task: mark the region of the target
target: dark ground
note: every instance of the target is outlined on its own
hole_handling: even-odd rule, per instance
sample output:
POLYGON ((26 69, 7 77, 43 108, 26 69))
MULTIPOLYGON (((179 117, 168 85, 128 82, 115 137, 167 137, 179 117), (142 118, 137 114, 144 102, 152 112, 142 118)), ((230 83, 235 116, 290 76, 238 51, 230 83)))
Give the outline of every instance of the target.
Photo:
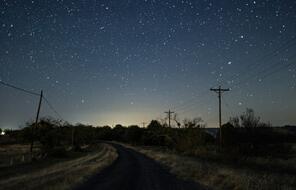
POLYGON ((80 186, 75 189, 78 190, 89 190, 93 189, 104 190, 195 190, 200 190, 204 188, 193 182, 178 179, 173 175, 168 172, 169 171, 153 160, 131 149, 116 144, 112 144, 117 150, 119 156, 117 160, 109 167, 91 177, 87 182, 80 186))

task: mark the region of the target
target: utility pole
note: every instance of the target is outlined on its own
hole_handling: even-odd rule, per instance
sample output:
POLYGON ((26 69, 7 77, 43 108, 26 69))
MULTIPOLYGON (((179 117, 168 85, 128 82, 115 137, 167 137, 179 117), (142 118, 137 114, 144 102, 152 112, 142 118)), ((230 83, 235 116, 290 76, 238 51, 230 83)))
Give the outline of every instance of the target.
POLYGON ((211 88, 210 91, 213 91, 217 93, 218 94, 219 104, 219 120, 220 136, 220 145, 222 145, 222 132, 221 128, 222 124, 221 117, 221 96, 223 92, 229 91, 231 90, 227 88, 227 89, 220 88, 222 87, 220 85, 219 88, 211 88))
POLYGON ((72 149, 74 146, 74 138, 75 128, 76 127, 72 126, 71 139, 72 149))
POLYGON ((171 127, 170 122, 171 118, 171 114, 175 113, 173 112, 169 110, 169 111, 163 113, 169 114, 168 115, 169 123, 169 127, 171 127))
POLYGON ((145 128, 146 122, 142 122, 141 125, 142 123, 143 128, 145 128))
POLYGON ((39 115, 41 107, 43 96, 43 91, 41 90, 39 102, 37 112, 35 123, 35 124, 32 128, 32 137, 30 149, 31 155, 33 152, 34 141, 35 135, 35 131, 36 133, 39 117, 39 115))

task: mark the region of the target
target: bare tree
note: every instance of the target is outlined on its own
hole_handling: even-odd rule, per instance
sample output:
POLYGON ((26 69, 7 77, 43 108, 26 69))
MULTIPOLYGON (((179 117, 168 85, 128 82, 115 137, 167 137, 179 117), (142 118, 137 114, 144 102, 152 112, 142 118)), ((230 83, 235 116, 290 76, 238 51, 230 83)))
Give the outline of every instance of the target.
POLYGON ((185 118, 183 121, 184 127, 187 128, 201 128, 205 127, 204 121, 201 119, 203 118, 197 117, 193 119, 189 119, 185 118))
POLYGON ((179 129, 180 127, 181 129, 181 123, 179 121, 177 113, 176 112, 173 116, 173 119, 176 123, 179 129))
POLYGON ((255 113, 253 109, 249 108, 247 108, 245 112, 241 115, 238 118, 238 116, 231 118, 230 119, 230 123, 235 127, 240 127, 249 128, 254 127, 267 126, 267 124, 264 124, 260 122, 260 118, 259 116, 255 116, 255 113))

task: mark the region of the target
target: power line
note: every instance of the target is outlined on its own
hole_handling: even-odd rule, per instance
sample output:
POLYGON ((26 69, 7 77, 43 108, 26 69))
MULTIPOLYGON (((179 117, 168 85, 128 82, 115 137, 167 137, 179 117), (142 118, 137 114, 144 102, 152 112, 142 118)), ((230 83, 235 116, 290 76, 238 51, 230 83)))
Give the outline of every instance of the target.
POLYGON ((14 85, 4 82, 1 80, 0 79, 0 84, 7 87, 20 91, 21 91, 28 94, 36 96, 40 97, 39 96, 41 95, 37 93, 29 90, 23 89, 25 88, 18 87, 14 85))
POLYGON ((241 78, 240 81, 237 82, 233 84, 233 86, 237 86, 250 80, 258 77, 259 76, 264 74, 275 68, 276 68, 280 66, 279 64, 283 61, 278 61, 270 65, 265 65, 262 67, 251 73, 250 74, 250 70, 249 69, 249 73, 248 77, 247 75, 242 75, 240 76, 241 78), (241 77, 243 76, 244 76, 246 77, 241 77))
POLYGON ((59 113, 53 106, 48 99, 44 96, 43 99, 44 97, 45 102, 54 113, 62 120, 64 120, 61 115, 60 113, 59 115, 59 113))
POLYGON ((228 103, 226 99, 225 97, 224 99, 223 95, 221 98, 223 99, 223 103, 228 109, 230 113, 230 117, 235 117, 235 115, 232 109, 228 103))
MULTIPOLYGON (((0 84, 7 87, 23 92, 31 95, 40 97, 40 94, 26 89, 10 84, 6 82, 4 82, 0 80, 0 84)), ((54 113, 62 120, 63 120, 61 116, 58 111, 54 108, 48 99, 44 96, 42 96, 42 100, 43 98, 45 102, 54 113)))
MULTIPOLYGON (((253 62, 254 63, 249 64, 243 69, 238 72, 241 73, 243 72, 243 74, 239 76, 240 77, 245 75, 246 77, 250 72, 250 71, 260 67, 261 66, 266 66, 263 62, 260 64, 258 64, 258 61, 264 61, 264 60, 269 59, 275 56, 279 55, 279 53, 292 47, 295 45, 296 45, 296 38, 294 38, 286 42, 281 46, 280 47, 275 49, 269 53, 266 54, 256 59, 257 61, 253 62), (246 70, 249 71, 249 72, 245 72, 246 70)), ((237 75, 233 80, 239 79, 237 75)), ((229 79, 230 78, 226 78, 225 80, 229 79)), ((269 66, 271 65, 266 65, 269 66)))
MULTIPOLYGON (((183 103, 183 104, 179 106, 175 106, 174 109, 178 111, 184 111, 184 109, 188 109, 188 105, 190 107, 195 104, 194 103, 193 101, 196 100, 197 96, 202 97, 204 97, 205 94, 208 93, 208 89, 205 90, 200 93, 200 94, 185 101, 185 103, 183 103)), ((200 104, 200 99, 199 102, 200 104)))
POLYGON ((190 112, 194 110, 196 110, 197 106, 201 106, 202 103, 204 103, 204 101, 200 101, 203 99, 209 96, 205 96, 201 97, 198 101, 199 102, 195 102, 190 105, 182 110, 181 112, 180 110, 180 114, 184 114, 190 112))
MULTIPOLYGON (((239 81, 233 85, 236 86, 237 86, 247 81, 251 78, 251 79, 254 78, 253 73, 251 76, 247 77, 248 73, 250 73, 250 69, 251 70, 253 70, 261 66, 265 66, 260 68, 263 68, 261 69, 257 69, 262 71, 257 74, 263 74, 267 72, 265 71, 269 72, 269 70, 274 69, 274 65, 275 65, 279 62, 274 63, 276 64, 269 65, 258 64, 258 62, 254 62, 250 64, 247 67, 240 71, 242 72, 246 70, 246 68, 249 72, 244 72, 240 77, 240 78, 245 75, 247 80, 241 81, 239 81)), ((270 58, 279 54, 279 53, 292 47, 296 44, 296 38, 293 38, 293 39, 286 42, 281 46, 280 47, 275 49, 269 53, 268 53, 261 57, 257 59, 258 61, 260 60, 262 61, 266 59, 270 58)), ((191 107, 195 104, 192 103, 192 101, 194 101, 196 97, 192 97, 186 101, 182 105, 174 107, 174 109, 178 111, 181 110, 184 112, 188 112, 183 110, 189 109, 188 108, 188 106, 191 107)), ((262 77, 265 78, 271 75, 271 74, 267 74, 269 75, 267 76, 262 77)), ((239 78, 238 77, 238 76, 236 76, 234 80, 239 78)), ((278 71, 275 71, 271 73, 275 73, 278 71)), ((205 93, 202 93, 202 97, 204 94, 205 93)), ((286 66, 290 66, 290 63, 289 65, 286 66)), ((207 91, 208 90, 204 91, 207 92, 207 91)))
MULTIPOLYGON (((280 71, 285 68, 290 66, 294 64, 295 63, 291 63, 286 65, 276 65, 278 62, 272 65, 276 67, 269 67, 268 69, 264 70, 263 70, 256 75, 264 74, 263 75, 263 77, 259 78, 262 80, 280 71)), ((191 102, 186 102, 188 103, 192 103, 186 107, 186 104, 182 105, 183 106, 179 108, 176 109, 179 110, 181 108, 181 114, 182 114, 186 113, 195 109, 196 108, 192 106, 194 106, 199 105, 200 101, 198 102, 193 103, 191 102)), ((252 76, 243 81, 241 81, 239 82, 234 84, 234 86, 237 86, 243 83, 248 81, 249 80, 254 78, 253 74, 252 76)), ((226 107, 229 108, 232 114, 234 113, 231 109, 229 105, 226 102, 226 107)), ((225 102, 225 98, 221 98, 224 100, 225 102)), ((292 58, 295 57, 294 55, 292 58)), ((192 97, 190 100, 193 99, 192 97)))
POLYGON ((270 72, 266 74, 262 77, 260 78, 263 79, 264 79, 282 70, 283 69, 288 67, 294 64, 294 62, 291 63, 287 65, 283 65, 279 68, 270 72))
MULTIPOLYGON (((237 86, 252 79, 254 79, 254 77, 258 78, 258 75, 262 75, 264 76, 260 78, 262 79, 267 78, 269 76, 270 76, 275 73, 281 70, 294 64, 294 62, 290 63, 286 65, 280 65, 278 64, 282 62, 277 62, 273 64, 269 67, 254 74, 249 76, 249 77, 244 80, 241 81, 234 84, 234 86, 237 86)), ((292 59, 296 57, 296 56, 293 56, 288 59, 292 59)))
MULTIPOLYGON (((190 98, 186 103, 178 107, 175 107, 175 109, 179 112, 180 110, 180 114, 183 114, 188 112, 194 110, 196 105, 200 105, 201 101, 200 100, 197 102, 191 102, 195 99, 194 98, 190 98)), ((292 65, 294 64, 292 63, 291 63, 287 65, 282 65, 275 67, 269 68, 266 70, 264 70, 258 73, 260 74, 264 74, 263 77, 259 78, 262 80, 278 72, 283 69, 292 65)), ((237 86, 249 80, 254 78, 253 76, 248 78, 246 79, 248 80, 241 81, 233 85, 236 86, 237 86)), ((233 113, 228 104, 226 104, 226 107, 230 109, 231 113, 233 114, 233 113)), ((200 98, 204 98, 206 96, 204 96, 200 98)), ((225 100, 224 97, 223 99, 225 100)))

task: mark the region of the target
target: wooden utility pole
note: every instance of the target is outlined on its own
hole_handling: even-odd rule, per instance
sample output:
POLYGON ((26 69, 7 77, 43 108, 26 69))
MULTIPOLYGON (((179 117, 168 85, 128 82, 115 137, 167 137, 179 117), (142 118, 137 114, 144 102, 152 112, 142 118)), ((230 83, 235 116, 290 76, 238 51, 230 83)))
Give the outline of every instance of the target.
POLYGON ((170 120, 171 122, 171 114, 175 113, 173 112, 169 110, 169 111, 163 113, 169 114, 168 115, 169 123, 169 127, 171 127, 170 120))
POLYGON ((220 88, 222 87, 220 85, 219 88, 212 88, 209 90, 216 92, 218 94, 219 104, 219 120, 220 136, 220 145, 222 145, 222 131, 221 129, 222 123, 221 114, 222 116, 221 111, 221 96, 223 92, 229 91, 231 90, 227 88, 227 89, 220 88))
POLYGON ((39 115, 41 107, 43 95, 43 91, 41 90, 39 102, 37 112, 35 123, 35 124, 32 128, 32 137, 30 149, 31 154, 33 151, 34 141, 35 135, 35 131, 36 133, 39 117, 39 115))
POLYGON ((76 127, 72 126, 71 138, 72 148, 74 147, 74 138, 75 128, 76 127))
POLYGON ((142 123, 143 128, 145 128, 146 122, 142 122, 141 125, 142 123))

